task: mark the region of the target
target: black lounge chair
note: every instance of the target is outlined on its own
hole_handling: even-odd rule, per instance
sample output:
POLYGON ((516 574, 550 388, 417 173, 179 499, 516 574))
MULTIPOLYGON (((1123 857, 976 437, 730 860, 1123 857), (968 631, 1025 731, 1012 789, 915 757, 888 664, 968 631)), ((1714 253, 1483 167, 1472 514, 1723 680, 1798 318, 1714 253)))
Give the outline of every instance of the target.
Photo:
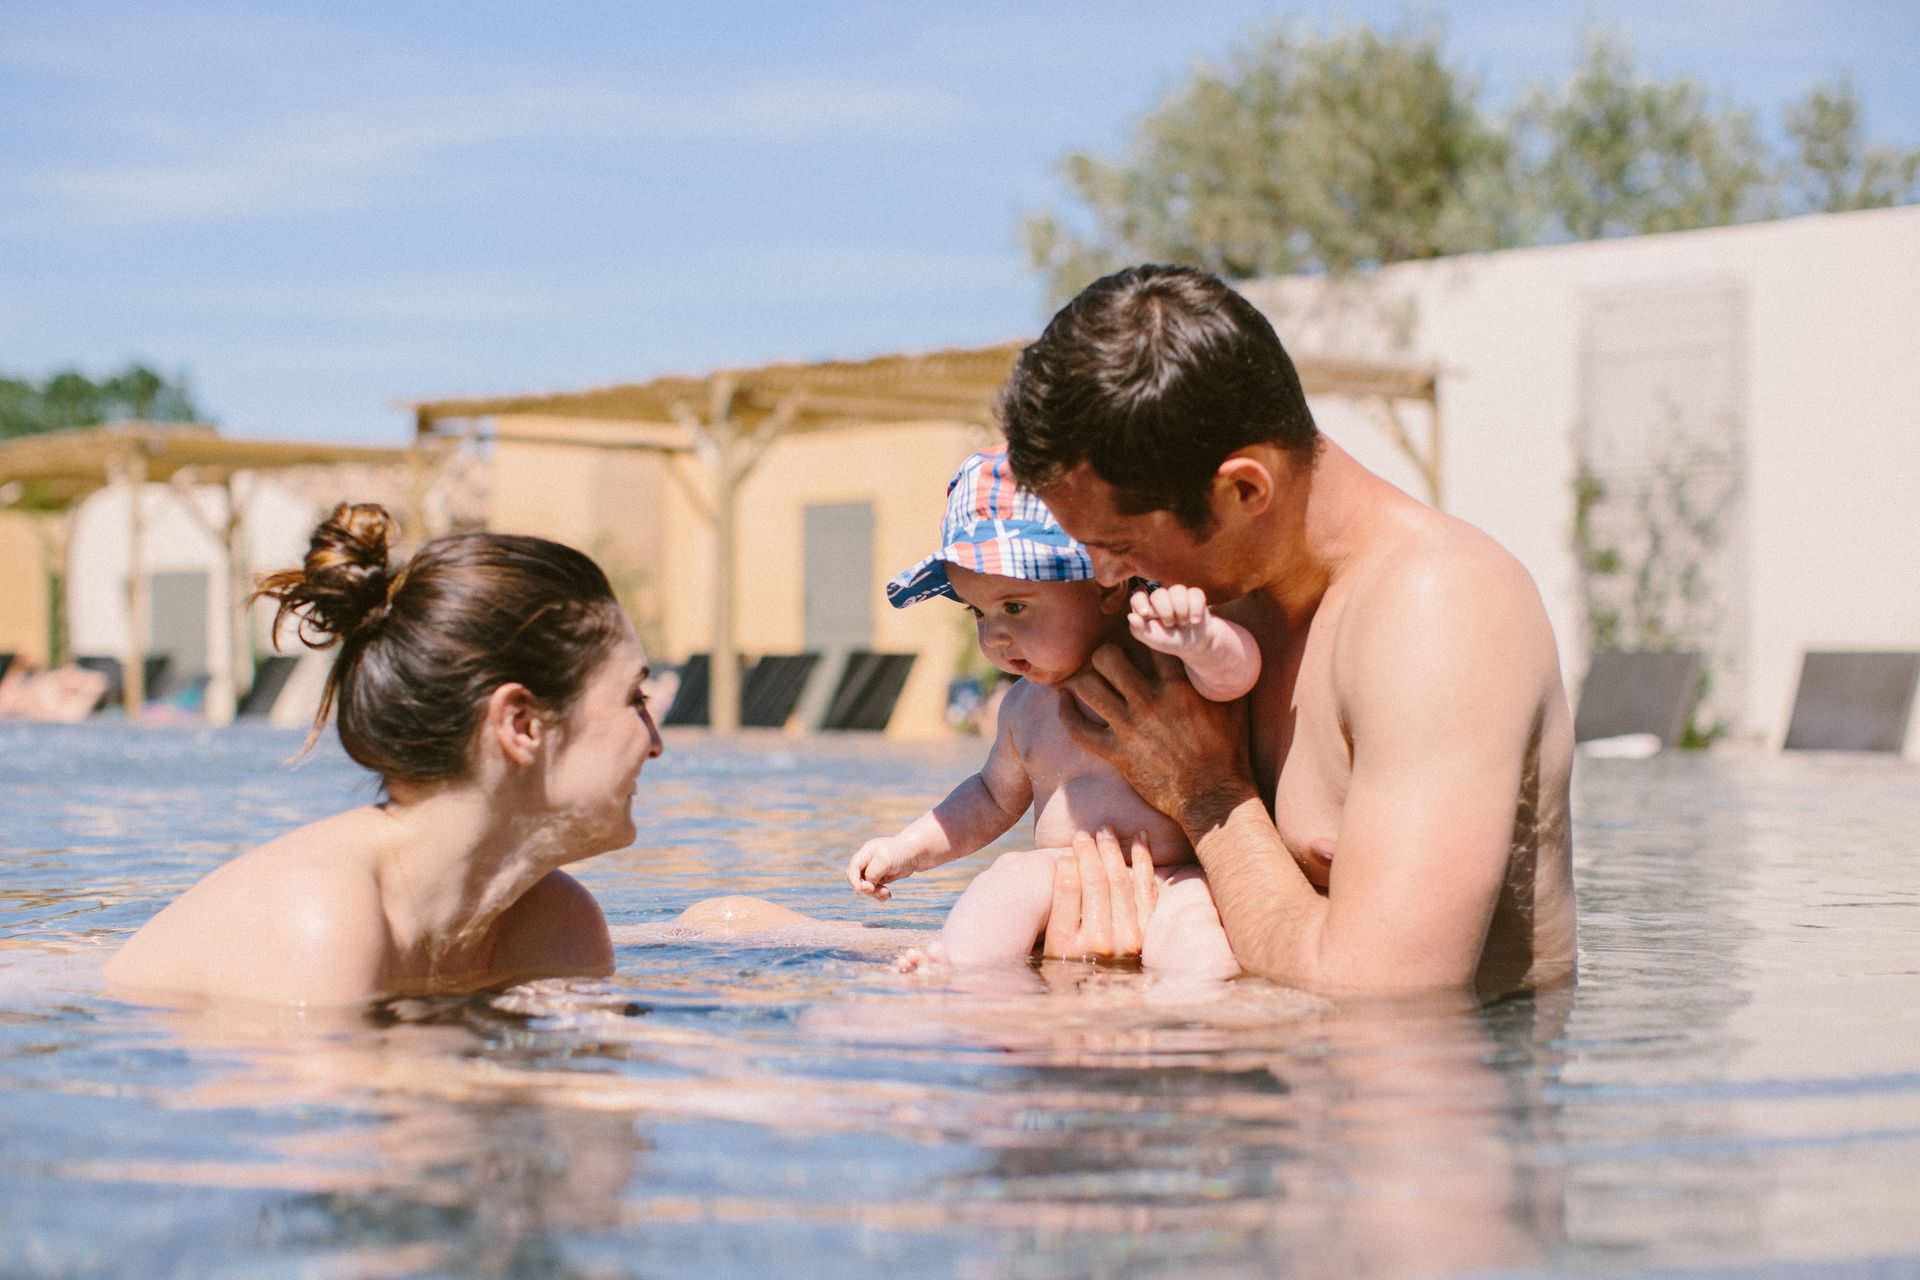
POLYGON ((1920 652, 1895 651, 1887 652, 1806 652, 1783 749, 1900 753, 1905 746, 1916 690, 1920 685, 1920 652))
POLYGON ((245 718, 266 717, 283 691, 298 661, 297 657, 290 655, 269 655, 260 660, 251 686, 236 708, 237 717, 245 718))
POLYGON ((768 655, 761 658, 746 676, 743 689, 740 722, 743 727, 783 727, 792 716, 819 661, 818 653, 809 652, 789 655, 768 655))
MULTIPOLYGON (((123 667, 119 658, 105 655, 81 655, 75 657, 74 664, 83 669, 96 671, 106 676, 108 681, 107 688, 93 709, 97 710, 123 701, 124 685, 123 667)), ((170 663, 169 656, 162 654, 147 655, 143 664, 145 697, 151 701, 158 696, 165 682, 170 663)))
POLYGON ((659 722, 662 727, 703 727, 709 725, 710 654, 696 653, 689 656, 678 668, 679 682, 670 705, 659 722))
POLYGON ((839 731, 884 731, 917 656, 911 653, 880 653, 857 650, 849 653, 839 682, 820 723, 820 729, 839 731))
POLYGON ((1594 653, 1581 691, 1575 722, 1575 742, 1642 734, 1655 735, 1663 747, 1675 747, 1681 740, 1700 690, 1701 653, 1693 651, 1627 651, 1605 650, 1594 653))

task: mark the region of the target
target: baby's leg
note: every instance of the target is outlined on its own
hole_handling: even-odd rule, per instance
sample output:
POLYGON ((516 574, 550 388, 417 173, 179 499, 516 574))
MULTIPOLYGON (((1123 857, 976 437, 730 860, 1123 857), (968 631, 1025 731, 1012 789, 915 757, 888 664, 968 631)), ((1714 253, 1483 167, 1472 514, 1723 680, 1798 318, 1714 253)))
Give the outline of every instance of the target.
POLYGON ((950 963, 961 966, 1025 959, 1042 936, 1050 913, 1054 863, 1061 850, 1048 848, 1002 854, 970 883, 950 912, 942 930, 941 944, 950 963))
POLYGON ((701 900, 685 910, 674 922, 680 925, 723 932, 753 932, 800 925, 820 924, 816 919, 763 899, 740 895, 729 895, 701 900))
POLYGON ((1199 866, 1189 863, 1155 870, 1160 879, 1157 899, 1146 931, 1141 958, 1142 968, 1170 976, 1226 980, 1243 972, 1231 950, 1205 877, 1199 866))

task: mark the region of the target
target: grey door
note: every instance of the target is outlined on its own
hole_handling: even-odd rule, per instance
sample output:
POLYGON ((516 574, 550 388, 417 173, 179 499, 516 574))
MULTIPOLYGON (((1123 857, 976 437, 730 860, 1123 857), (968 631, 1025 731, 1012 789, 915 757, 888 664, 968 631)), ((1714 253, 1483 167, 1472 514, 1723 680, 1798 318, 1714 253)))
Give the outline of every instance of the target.
POLYGON ((210 578, 204 571, 153 573, 149 580, 149 610, 148 653, 168 658, 164 690, 148 690, 149 697, 182 686, 208 674, 209 637, 208 626, 210 578))
POLYGON ((804 508, 804 550, 803 633, 805 649, 829 656, 872 646, 874 598, 880 588, 874 578, 873 553, 873 509, 871 503, 814 504, 804 508))
POLYGON ((821 656, 795 714, 808 729, 819 729, 835 688, 839 685, 849 654, 872 647, 874 598, 879 590, 873 566, 873 513, 871 503, 811 504, 803 512, 803 648, 821 656))

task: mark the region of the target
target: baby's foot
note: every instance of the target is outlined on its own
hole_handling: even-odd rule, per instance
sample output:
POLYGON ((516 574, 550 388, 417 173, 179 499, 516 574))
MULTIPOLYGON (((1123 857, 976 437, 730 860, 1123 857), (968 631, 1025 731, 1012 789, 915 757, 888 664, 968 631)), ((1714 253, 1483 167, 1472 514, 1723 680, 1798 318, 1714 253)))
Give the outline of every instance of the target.
POLYGON ((947 951, 943 943, 935 941, 924 947, 912 947, 896 958, 894 965, 897 972, 903 973, 928 972, 949 967, 950 963, 947 951))

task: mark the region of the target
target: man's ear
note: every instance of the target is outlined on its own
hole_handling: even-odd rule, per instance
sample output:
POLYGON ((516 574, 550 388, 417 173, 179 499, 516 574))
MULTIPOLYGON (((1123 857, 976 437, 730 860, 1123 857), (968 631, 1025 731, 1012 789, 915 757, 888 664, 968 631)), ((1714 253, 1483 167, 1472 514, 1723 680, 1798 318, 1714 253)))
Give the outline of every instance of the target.
POLYGON ((499 749, 508 762, 518 765, 529 765, 535 761, 549 729, 538 702, 526 687, 517 683, 506 683, 497 687, 487 699, 482 731, 499 749))
POLYGON ((1272 503, 1276 488, 1276 479, 1271 468, 1273 461, 1254 448, 1244 448, 1229 455, 1216 470, 1213 495, 1218 517, 1220 504, 1225 504, 1246 517, 1256 517, 1264 513, 1272 503))
POLYGON ((1129 579, 1124 582, 1111 585, 1101 584, 1099 599, 1100 611, 1103 616, 1117 616, 1128 611, 1132 589, 1137 579, 1129 579))

